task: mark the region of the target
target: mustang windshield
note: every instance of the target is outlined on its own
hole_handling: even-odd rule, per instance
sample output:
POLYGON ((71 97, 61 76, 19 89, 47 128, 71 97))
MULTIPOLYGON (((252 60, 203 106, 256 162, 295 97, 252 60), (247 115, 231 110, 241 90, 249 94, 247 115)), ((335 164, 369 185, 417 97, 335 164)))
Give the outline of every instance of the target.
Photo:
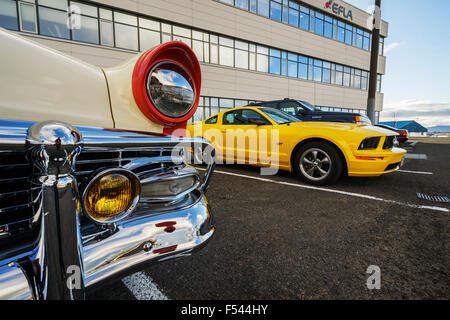
POLYGON ((275 109, 271 108, 259 108, 263 113, 269 117, 278 124, 285 124, 293 122, 299 122, 301 121, 297 118, 292 116, 280 110, 275 109))

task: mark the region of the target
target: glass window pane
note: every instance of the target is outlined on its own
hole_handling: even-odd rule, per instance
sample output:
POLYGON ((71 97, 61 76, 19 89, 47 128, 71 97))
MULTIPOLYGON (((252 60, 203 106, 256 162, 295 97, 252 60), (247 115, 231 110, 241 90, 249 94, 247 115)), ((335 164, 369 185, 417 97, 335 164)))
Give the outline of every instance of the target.
POLYGON ((220 46, 219 50, 220 64, 223 65, 233 67, 234 65, 234 57, 233 53, 234 49, 229 47, 221 46, 220 46))
POLYGON ((328 38, 332 38, 333 34, 332 36, 333 27, 332 29, 332 24, 328 22, 325 22, 324 27, 324 36, 326 36, 328 38))
POLYGON ((160 31, 160 23, 157 21, 141 18, 139 18, 139 26, 143 28, 152 29, 150 30, 160 31))
POLYGON ((288 75, 289 77, 293 77, 297 78, 298 74, 298 63, 293 61, 288 60, 288 75))
POLYGON ((39 5, 42 5, 67 11, 68 7, 68 1, 66 0, 40 0, 38 1, 39 5))
POLYGON ((252 70, 256 70, 256 54, 251 52, 250 55, 250 60, 249 69, 252 70))
POLYGON ((256 1, 258 0, 250 0, 250 11, 252 12, 256 12, 256 1))
POLYGON ((299 63, 298 77, 301 79, 303 79, 307 80, 308 78, 308 68, 307 64, 299 63))
POLYGON ((204 61, 203 43, 202 41, 193 40, 193 50, 197 57, 199 61, 204 61))
POLYGON ((249 45, 248 44, 247 42, 246 42, 235 40, 235 48, 243 50, 248 50, 249 45))
POLYGON ((345 41, 345 29, 341 27, 338 27, 338 31, 337 38, 338 41, 343 42, 345 41))
POLYGON ((270 62, 269 71, 271 74, 275 74, 280 75, 281 71, 280 60, 280 58, 272 57, 270 57, 270 62))
POLYGON ((80 29, 73 28, 72 31, 73 40, 86 42, 98 44, 99 42, 98 19, 90 17, 83 16, 79 16, 80 20, 80 29))
POLYGON ((219 44, 222 45, 232 47, 234 46, 234 43, 233 39, 222 37, 220 37, 219 40, 219 44))
POLYGON ((257 54, 257 71, 264 72, 268 72, 269 63, 268 58, 268 56, 260 54, 257 54))
POLYGON ((330 69, 325 69, 324 67, 323 72, 323 77, 322 81, 325 83, 330 83, 331 81, 331 73, 330 69))
POLYGON ((12 30, 18 30, 18 22, 17 15, 16 2, 11 0, 0 0, 0 27, 1 27, 12 30))
POLYGON ((281 21, 281 4, 274 1, 271 1, 270 6, 270 18, 279 21, 281 21))
POLYGON ((145 29, 139 29, 140 35, 140 50, 143 51, 154 47, 160 44, 161 41, 160 36, 160 32, 156 31, 153 31, 145 29))
POLYGON ((248 10, 248 0, 235 0, 235 6, 242 9, 247 10, 248 10))
POLYGON ((352 45, 352 42, 353 34, 351 30, 345 30, 345 43, 351 45, 352 45))
POLYGON ((113 36, 114 38, 113 31, 113 27, 112 22, 108 21, 100 20, 101 36, 101 44, 104 45, 110 46, 114 46, 114 41, 113 36))
POLYGON ((79 7, 80 11, 80 12, 82 15, 86 15, 94 17, 98 17, 97 7, 73 1, 71 1, 69 5, 79 7))
POLYGON ((218 64, 218 45, 212 44, 211 44, 210 61, 211 63, 218 64))
POLYGON ((314 67, 314 81, 316 81, 321 82, 322 80, 322 68, 320 67, 314 67))
POLYGON ((162 34, 162 43, 166 43, 172 41, 172 37, 171 34, 162 34))
POLYGON ((191 31, 190 29, 177 26, 173 26, 173 34, 176 35, 181 36, 187 38, 191 38, 191 31))
POLYGON ((168 33, 172 33, 172 26, 168 24, 164 23, 161 24, 162 30, 163 32, 168 33))
POLYGON ((70 37, 69 30, 67 26, 67 21, 68 17, 66 11, 62 11, 41 7, 39 7, 39 17, 40 33, 43 35, 53 37, 69 39, 70 37))
POLYGON ((299 25, 299 12, 297 10, 290 8, 289 11, 289 18, 288 23, 293 26, 298 27, 299 25))
POLYGON ((134 50, 138 51, 138 38, 137 27, 115 23, 114 26, 115 27, 116 45, 117 47, 127 49, 134 50))
POLYGON ((236 50, 235 51, 235 67, 238 68, 248 69, 248 62, 249 58, 248 51, 236 50))
POLYGON ((201 40, 203 40, 203 33, 199 31, 193 30, 192 31, 192 39, 201 40))
POLYGON ((309 14, 307 14, 303 12, 301 12, 300 15, 300 28, 304 30, 309 30, 309 14))
POLYGON ((132 15, 126 14, 119 12, 115 11, 114 14, 114 18, 115 22, 118 22, 127 24, 137 26, 137 17, 132 15))
POLYGON ((36 23, 36 10, 34 5, 24 4, 26 3, 20 3, 20 8, 21 26, 21 30, 26 31, 33 32, 37 32, 36 23))
POLYGON ((100 13, 100 18, 108 20, 112 20, 112 11, 107 9, 101 8, 99 9, 100 13))
POLYGON ((269 17, 269 0, 258 0, 257 11, 258 9, 258 14, 268 17, 269 17))
MULTIPOLYGON (((324 31, 324 24, 323 20, 319 19, 316 16, 315 21, 315 33, 321 35, 323 35, 324 31)), ((316 14, 317 16, 317 13, 316 14)))

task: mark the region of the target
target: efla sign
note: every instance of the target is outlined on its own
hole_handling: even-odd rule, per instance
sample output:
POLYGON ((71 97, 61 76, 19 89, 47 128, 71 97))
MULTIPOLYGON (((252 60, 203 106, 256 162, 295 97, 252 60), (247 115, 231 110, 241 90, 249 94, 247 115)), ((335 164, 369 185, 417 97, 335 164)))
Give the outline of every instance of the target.
POLYGON ((352 12, 351 10, 347 10, 344 6, 340 5, 332 0, 330 0, 325 3, 325 7, 332 10, 334 14, 343 16, 344 17, 348 19, 353 20, 352 12))

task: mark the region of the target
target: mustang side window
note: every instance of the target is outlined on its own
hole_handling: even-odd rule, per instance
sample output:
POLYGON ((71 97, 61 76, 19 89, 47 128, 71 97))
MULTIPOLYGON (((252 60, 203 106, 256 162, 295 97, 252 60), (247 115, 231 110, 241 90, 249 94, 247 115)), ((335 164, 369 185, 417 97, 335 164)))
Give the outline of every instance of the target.
POLYGON ((219 117, 215 116, 213 117, 212 117, 206 120, 205 123, 206 124, 216 124, 217 122, 217 118, 219 117))

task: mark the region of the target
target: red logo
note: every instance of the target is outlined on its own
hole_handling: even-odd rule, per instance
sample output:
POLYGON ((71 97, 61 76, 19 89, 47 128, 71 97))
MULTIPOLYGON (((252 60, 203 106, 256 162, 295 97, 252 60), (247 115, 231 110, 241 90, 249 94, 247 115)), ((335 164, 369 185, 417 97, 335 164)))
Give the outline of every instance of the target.
POLYGON ((330 8, 331 5, 333 1, 331 0, 327 1, 325 4, 326 8, 330 8))

